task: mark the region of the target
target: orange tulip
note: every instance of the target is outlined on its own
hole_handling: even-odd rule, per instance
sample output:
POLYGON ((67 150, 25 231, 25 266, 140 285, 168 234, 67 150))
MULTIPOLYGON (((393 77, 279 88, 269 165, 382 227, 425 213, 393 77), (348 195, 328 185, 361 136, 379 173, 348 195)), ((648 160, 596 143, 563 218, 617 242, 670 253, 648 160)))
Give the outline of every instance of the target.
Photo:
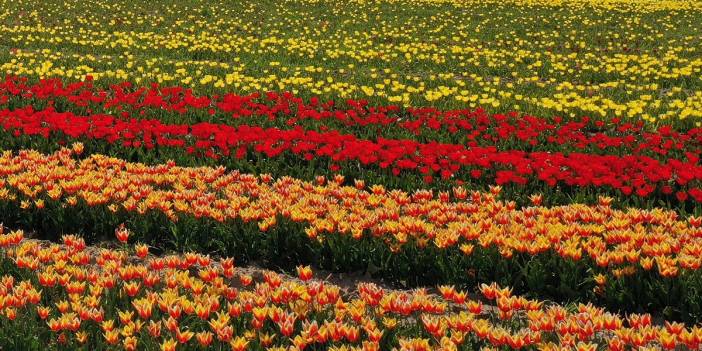
POLYGON ((40 319, 44 320, 47 318, 48 318, 50 312, 50 308, 45 306, 37 306, 37 312, 40 319))
POLYGON ((133 336, 125 337, 123 341, 123 346, 126 351, 133 351, 137 349, 137 338, 133 336))
POLYGON ((248 342, 245 338, 241 337, 237 337, 230 342, 230 344, 232 351, 243 351, 247 349, 248 342))
POLYGON ((203 332, 199 332, 195 334, 197 340, 200 345, 204 347, 207 347, 212 343, 213 339, 213 335, 211 332, 205 331, 203 332))
POLYGON ((188 342, 194 335, 194 332, 188 330, 181 332, 179 328, 176 328, 175 331, 176 339, 179 343, 184 344, 188 342))
POLYGON ((120 242, 125 243, 127 242, 130 235, 129 231, 126 228, 122 223, 115 231, 115 235, 120 242))
POLYGON ((298 266, 297 269, 297 273, 299 278, 303 281, 308 281, 312 278, 313 274, 311 268, 308 266, 298 266))
POLYGON ((161 351, 174 351, 176 350, 177 342, 173 339, 166 339, 168 340, 164 340, 162 344, 160 346, 161 351))
POLYGON ((131 281, 123 284, 123 289, 128 296, 133 297, 137 295, 139 291, 140 287, 139 283, 135 281, 131 281))
MULTIPOLYGON (((147 245, 143 244, 139 244, 135 246, 135 250, 136 256, 143 259, 144 258, 148 255, 149 249, 147 245)), ((129 235, 127 234, 123 241, 122 239, 119 240, 125 243, 128 238, 129 235)))
POLYGON ((109 330, 104 332, 104 335, 103 333, 105 339, 108 344, 113 345, 117 344, 119 341, 119 331, 115 330, 109 330))

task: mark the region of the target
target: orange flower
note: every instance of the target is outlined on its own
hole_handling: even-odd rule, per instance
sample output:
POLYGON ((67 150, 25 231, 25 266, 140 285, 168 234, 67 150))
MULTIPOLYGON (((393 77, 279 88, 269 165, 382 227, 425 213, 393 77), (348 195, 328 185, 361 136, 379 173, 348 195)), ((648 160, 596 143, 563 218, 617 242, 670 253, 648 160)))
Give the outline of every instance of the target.
POLYGON ((155 321, 151 320, 148 325, 147 329, 149 333, 152 337, 156 338, 160 337, 161 333, 161 321, 155 321))
POLYGON ((595 281, 597 285, 603 285, 606 283, 607 279, 608 278, 604 275, 602 274, 598 274, 594 277, 594 281, 595 281))
POLYGON ((473 300, 471 300, 467 302, 467 310, 474 314, 478 314, 482 313, 482 302, 473 300))
POLYGON ((384 326, 388 329, 391 330, 396 328, 398 322, 397 319, 388 317, 383 317, 382 321, 384 326))
POLYGON ((474 250, 474 245, 472 244, 461 244, 459 248, 464 255, 468 256, 472 254, 474 250))
POLYGON ((81 155, 84 150, 84 146, 83 144, 79 142, 76 142, 71 145, 73 153, 81 155))
POLYGON ((108 344, 113 345, 117 344, 119 341, 119 331, 117 330, 108 330, 103 333, 105 339, 108 344))
POLYGON ((61 322, 57 319, 52 319, 47 322, 47 324, 52 332, 56 332, 60 331, 62 329, 61 322))
POLYGON ((293 344, 297 350, 304 350, 306 346, 307 346, 309 342, 304 338, 300 335, 298 335, 293 338, 293 344))
POLYGON ((50 308, 45 306, 37 306, 37 312, 40 319, 44 320, 47 318, 48 318, 50 312, 50 308))
POLYGON ((60 313, 67 313, 70 307, 68 301, 63 300, 56 303, 57 309, 58 309, 60 313))
MULTIPOLYGON (((147 245, 143 244, 139 244, 135 246, 135 250, 136 256, 143 259, 144 258, 148 255, 149 249, 149 247, 147 245)), ((126 238, 125 240, 122 242, 126 242, 126 238)), ((120 241, 122 241, 121 238, 120 241)), ((128 239, 128 234, 127 237, 128 239)))
POLYGON ((171 339, 166 339, 168 340, 164 340, 162 344, 160 346, 161 351, 175 351, 176 349, 177 343, 175 340, 171 339))
POLYGON ((114 320, 105 320, 107 321, 103 321, 100 325, 102 330, 105 331, 110 331, 114 329, 114 320))
POLYGON ((182 310, 179 304, 174 304, 167 307, 168 310, 167 310, 170 317, 176 319, 180 318, 180 317, 182 310))
POLYGON ((145 320, 149 319, 152 313, 153 303, 149 300, 145 298, 144 299, 140 299, 132 301, 132 305, 136 310, 139 315, 140 318, 145 320))
POLYGON ((130 233, 123 224, 119 224, 121 225, 115 230, 115 235, 120 242, 125 243, 127 242, 130 235, 130 233))
POLYGON ((16 316, 17 318, 17 313, 15 309, 15 308, 10 307, 6 307, 4 312, 6 317, 11 321, 15 320, 16 316))
POLYGON ((299 278, 303 281, 308 281, 312 278, 313 274, 312 269, 308 266, 297 266, 297 273, 299 278))
POLYGON ((271 346, 276 336, 275 334, 261 333, 259 335, 259 340, 262 346, 265 347, 271 346))
POLYGON ((492 300, 496 298, 498 293, 497 286, 493 284, 491 285, 481 284, 480 286, 480 290, 484 297, 490 300, 492 300))
POLYGON ((433 336, 437 339, 440 339, 445 333, 445 326, 442 321, 439 317, 432 316, 425 314, 421 315, 421 320, 426 330, 433 336))
POLYGON ((224 326, 226 327, 219 328, 215 330, 218 340, 225 342, 229 341, 232 337, 234 332, 232 327, 230 326, 224 326))
POLYGON ((80 344, 84 344, 86 343, 88 339, 88 335, 86 331, 81 331, 76 333, 76 339, 80 344))
POLYGON ((676 322, 671 322, 665 321, 665 329, 670 333, 675 335, 679 335, 685 328, 684 324, 676 322))
POLYGON ((127 351, 133 351, 137 349, 137 338, 133 336, 129 336, 124 338, 123 343, 124 349, 127 351))
POLYGON ((203 320, 208 320, 210 313, 211 310, 209 306, 198 303, 195 308, 195 312, 198 317, 203 320))
POLYGON ((243 337, 237 337, 230 342, 230 344, 232 351, 243 351, 247 349, 247 346, 249 342, 243 337))
POLYGON ((172 317, 169 317, 164 323, 164 324, 166 327, 166 329, 172 332, 174 332, 178 329, 179 325, 177 320, 172 317))
POLYGON ((244 274, 239 276, 242 285, 247 286, 251 284, 253 280, 253 279, 250 275, 246 275, 244 274))
POLYGON ((127 282, 123 284, 123 289, 128 296, 133 297, 137 295, 139 291, 140 287, 139 283, 135 281, 130 281, 132 282, 127 282))
POLYGON ((118 315, 121 323, 125 325, 130 323, 132 320, 134 313, 131 311, 118 311, 118 315))
POLYGON ((676 348, 677 346, 677 339, 675 334, 672 334, 666 331, 663 331, 659 336, 659 340, 662 347, 667 350, 672 350, 676 348))
POLYGON ((196 338, 198 342, 201 346, 206 347, 210 345, 212 343, 213 339, 213 335, 212 333, 207 331, 202 331, 204 332, 200 332, 196 333, 196 338))
POLYGON ((194 333, 193 332, 188 330, 181 332, 179 328, 176 328, 175 331, 176 339, 177 339, 179 343, 184 344, 188 342, 194 335, 194 333))

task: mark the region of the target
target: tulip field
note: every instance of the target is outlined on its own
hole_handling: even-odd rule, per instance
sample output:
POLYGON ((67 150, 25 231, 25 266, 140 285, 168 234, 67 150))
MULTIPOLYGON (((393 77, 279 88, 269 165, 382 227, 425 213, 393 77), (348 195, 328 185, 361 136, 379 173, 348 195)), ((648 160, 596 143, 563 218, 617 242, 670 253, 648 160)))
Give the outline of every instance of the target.
POLYGON ((702 341, 702 1, 692 0, 280 0, 243 1, 141 0, 0 0, 0 350, 333 350, 338 351, 521 350, 701 350, 702 341))

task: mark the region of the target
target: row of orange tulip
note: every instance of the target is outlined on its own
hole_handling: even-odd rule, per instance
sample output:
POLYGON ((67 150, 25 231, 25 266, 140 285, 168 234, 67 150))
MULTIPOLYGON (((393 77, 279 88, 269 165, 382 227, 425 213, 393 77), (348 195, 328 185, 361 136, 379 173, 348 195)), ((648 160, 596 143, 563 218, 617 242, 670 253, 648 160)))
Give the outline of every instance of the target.
MULTIPOLYGON (((259 176, 209 167, 178 167, 173 162, 151 166, 96 154, 80 159, 81 143, 48 155, 28 150, 3 153, 0 159, 0 200, 21 203, 22 208, 44 208, 49 202, 72 206, 82 202, 90 206, 105 206, 113 212, 139 213, 158 212, 177 222, 183 216, 204 217, 223 222, 236 219, 256 223, 262 232, 281 224, 281 219, 303 224, 308 238, 322 242, 330 235, 348 236, 358 239, 368 236, 382 241, 395 253, 411 245, 420 249, 431 246, 441 249, 458 249, 468 256, 477 248, 495 247, 507 260, 516 253, 534 255, 550 253, 572 262, 588 257, 603 272, 609 272, 618 277, 637 271, 656 269, 663 277, 677 276, 681 270, 698 270, 702 263, 702 219, 694 217, 680 218, 674 211, 633 209, 619 210, 610 207, 610 198, 601 198, 596 205, 575 204, 553 207, 540 206, 540 195, 532 196, 533 206, 518 209, 514 202, 498 200, 499 186, 490 193, 471 192, 461 187, 436 195, 430 190, 418 190, 413 193, 387 189, 379 185, 367 186, 357 179, 353 186, 344 184, 344 176, 336 176, 332 181, 319 176, 315 183, 287 177, 276 179, 266 175, 259 176)), ((598 276, 598 283, 606 278, 598 276)))
POLYGON ((298 279, 288 277, 269 271, 249 271, 235 267, 231 258, 217 259, 195 253, 153 256, 146 245, 126 246, 130 233, 124 228, 117 228, 116 235, 125 244, 120 250, 88 248, 82 238, 67 234, 60 244, 25 239, 22 231, 6 232, 0 228, 0 263, 18 269, 19 274, 2 276, 0 283, 0 318, 8 319, 0 325, 0 335, 13 335, 10 329, 43 330, 47 338, 45 346, 61 349, 80 346, 119 347, 128 350, 142 349, 147 345, 160 345, 161 350, 224 346, 233 349, 299 350, 320 348, 334 350, 450 350, 500 347, 519 348, 594 350, 603 347, 614 351, 635 347, 645 349, 697 349, 702 341, 702 328, 667 322, 663 325, 653 325, 650 315, 633 315, 623 318, 590 305, 580 305, 574 310, 512 295, 510 289, 501 288, 494 284, 481 286, 482 298, 474 299, 451 286, 440 286, 436 295, 423 288, 412 291, 386 290, 372 283, 359 283, 353 291, 342 291, 338 286, 314 279, 310 267, 298 267, 298 279))

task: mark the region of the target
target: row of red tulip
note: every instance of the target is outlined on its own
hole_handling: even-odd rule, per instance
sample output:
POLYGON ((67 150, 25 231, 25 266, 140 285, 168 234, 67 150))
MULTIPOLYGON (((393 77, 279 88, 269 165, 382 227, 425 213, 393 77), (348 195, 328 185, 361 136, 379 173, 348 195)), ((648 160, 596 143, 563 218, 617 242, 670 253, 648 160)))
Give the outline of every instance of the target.
POLYGON ((165 124, 158 120, 123 120, 104 114, 81 116, 68 112, 61 113, 49 108, 37 112, 30 106, 25 108, 0 111, 0 126, 16 135, 38 135, 44 137, 96 139, 129 147, 178 147, 189 153, 198 153, 215 158, 233 156, 240 158, 253 151, 272 158, 285 154, 293 154, 306 160, 321 159, 329 163, 332 170, 347 162, 387 169, 396 177, 404 172, 423 174, 429 182, 435 174, 444 179, 456 179, 459 184, 465 179, 481 180, 500 185, 512 183, 523 185, 540 184, 615 189, 626 195, 648 196, 656 192, 676 195, 681 202, 689 198, 696 202, 702 201, 702 190, 699 183, 702 178, 702 169, 696 154, 688 153, 685 160, 672 159, 662 162, 649 157, 633 155, 628 156, 598 155, 582 153, 499 151, 493 147, 467 147, 459 144, 421 143, 410 140, 380 139, 376 141, 360 139, 352 135, 335 132, 306 131, 299 128, 290 130, 243 125, 235 127, 222 124, 201 123, 193 124, 165 124))
MULTIPOLYGON (((507 141, 525 148, 549 146, 554 149, 566 147, 578 150, 639 153, 664 156, 671 151, 684 151, 698 153, 702 150, 702 128, 694 128, 684 132, 674 130, 668 125, 652 131, 644 131, 642 123, 629 123, 616 119, 605 122, 584 117, 578 120, 550 119, 514 113, 491 115, 482 110, 441 110, 434 108, 401 108, 397 106, 370 106, 364 101, 349 100, 339 103, 333 101, 321 102, 315 97, 308 102, 289 93, 275 93, 240 95, 230 93, 219 96, 197 96, 189 89, 178 87, 134 87, 128 82, 117 84, 106 90, 95 87, 90 80, 68 84, 57 78, 45 80, 32 84, 25 77, 7 76, 0 84, 0 103, 9 101, 12 97, 45 101, 62 100, 78 108, 86 108, 96 113, 116 111, 121 119, 144 118, 166 111, 181 119, 188 119, 187 114, 201 111, 205 115, 226 115, 235 118, 258 116, 271 120, 279 120, 278 127, 299 125, 304 120, 322 120, 342 130, 346 127, 367 128, 382 136, 389 127, 421 135, 437 131, 434 137, 475 146, 501 145, 507 141)), ((230 123, 230 118, 221 119, 202 117, 198 121, 205 119, 230 123)))

